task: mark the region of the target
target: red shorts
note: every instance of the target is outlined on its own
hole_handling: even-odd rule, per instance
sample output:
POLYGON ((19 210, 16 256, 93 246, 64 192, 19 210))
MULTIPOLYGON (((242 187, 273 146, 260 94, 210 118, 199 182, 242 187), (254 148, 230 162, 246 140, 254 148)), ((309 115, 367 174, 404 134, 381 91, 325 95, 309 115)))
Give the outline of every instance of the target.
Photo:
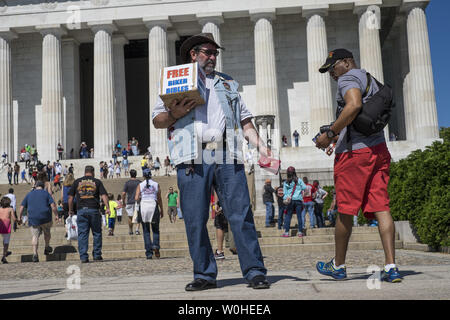
POLYGON ((367 219, 375 219, 374 212, 389 211, 389 198, 387 188, 389 180, 389 170, 391 157, 385 142, 374 146, 340 154, 336 154, 334 168, 334 178, 338 211, 343 214, 354 215, 358 215, 360 208, 367 219))

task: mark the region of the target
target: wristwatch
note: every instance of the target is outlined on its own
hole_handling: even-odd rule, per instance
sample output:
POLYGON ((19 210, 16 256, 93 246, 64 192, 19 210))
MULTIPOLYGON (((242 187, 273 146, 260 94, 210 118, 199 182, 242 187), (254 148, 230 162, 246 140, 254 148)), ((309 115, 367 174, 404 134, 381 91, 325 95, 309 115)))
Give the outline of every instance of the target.
POLYGON ((334 131, 330 129, 327 131, 327 137, 330 138, 330 139, 335 137, 336 135, 334 131))

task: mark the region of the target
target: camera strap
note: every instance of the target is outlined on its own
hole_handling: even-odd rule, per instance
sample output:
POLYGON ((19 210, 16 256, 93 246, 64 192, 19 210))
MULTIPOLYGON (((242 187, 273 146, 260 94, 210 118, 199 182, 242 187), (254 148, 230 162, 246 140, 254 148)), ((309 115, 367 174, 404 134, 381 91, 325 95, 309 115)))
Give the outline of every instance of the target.
MULTIPOLYGON (((352 147, 351 136, 350 131, 351 133, 351 125, 350 123, 347 127, 346 136, 346 140, 347 148, 348 152, 352 152, 352 147)), ((363 104, 363 99, 368 95, 371 85, 372 81, 372 77, 371 77, 370 73, 366 72, 367 80, 367 85, 365 90, 362 96, 362 101, 361 101, 363 104)))

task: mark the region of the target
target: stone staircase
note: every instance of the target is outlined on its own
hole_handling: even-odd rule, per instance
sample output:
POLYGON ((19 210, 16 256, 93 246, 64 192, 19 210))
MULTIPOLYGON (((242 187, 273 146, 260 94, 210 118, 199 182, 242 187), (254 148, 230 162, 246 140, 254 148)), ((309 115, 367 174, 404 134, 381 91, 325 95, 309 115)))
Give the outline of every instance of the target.
MULTIPOLYGON (((171 176, 153 176, 152 179, 159 183, 162 192, 163 202, 163 207, 167 212, 167 201, 164 200, 170 186, 175 188, 173 189, 178 191, 176 174, 174 170, 171 176)), ((17 201, 17 210, 18 210, 22 201, 31 189, 31 185, 24 183, 19 185, 0 184, 0 193, 2 196, 8 193, 8 188, 13 188, 17 201)), ((103 183, 108 193, 113 193, 115 199, 117 199, 117 195, 122 193, 124 184, 129 180, 129 176, 128 178, 117 178, 101 180, 103 183)), ((252 203, 256 200, 252 195, 254 195, 253 179, 253 175, 247 176, 247 180, 252 203)), ((57 203, 61 197, 61 192, 59 191, 54 194, 54 198, 57 203)), ((137 179, 143 181, 142 170, 137 168, 138 175, 137 179)), ((76 177, 80 177, 82 175, 75 175, 76 177)), ((96 171, 96 177, 99 178, 98 176, 96 171)))
MULTIPOLYGON (((254 217, 260 245, 265 256, 274 255, 295 251, 299 253, 304 252, 311 252, 334 251, 334 228, 308 229, 305 236, 301 238, 297 238, 296 217, 292 222, 290 239, 280 237, 282 231, 275 228, 265 228, 265 216, 257 215, 254 217)), ((115 236, 107 236, 107 228, 103 228, 103 258, 109 260, 122 259, 145 258, 144 244, 142 235, 128 235, 127 217, 125 215, 121 225, 116 221, 115 236)), ((176 223, 171 224, 166 214, 160 224, 160 234, 161 258, 182 257, 189 256, 189 252, 185 230, 184 221, 177 219, 176 223)), ((68 241, 64 238, 65 228, 54 223, 50 245, 53 247, 54 251, 51 255, 43 256, 44 245, 43 234, 40 239, 39 254, 40 261, 55 261, 60 260, 79 261, 77 241, 68 241)), ((27 227, 21 225, 16 233, 12 232, 9 250, 13 252, 8 258, 8 262, 27 262, 32 260, 31 234, 27 227)), ((368 227, 354 227, 349 246, 349 250, 367 250, 382 249, 378 228, 368 227)), ((121 193, 124 184, 128 179, 122 178, 103 180, 106 190, 116 196, 121 193)), ((163 199, 170 185, 177 189, 176 176, 153 178, 159 183, 162 190, 163 199)), ((19 209, 21 201, 30 190, 30 185, 23 184, 13 186, 17 199, 17 210, 19 209)), ((216 242, 215 229, 211 218, 208 223, 208 230, 213 248, 216 248, 216 242)), ((254 194, 253 179, 251 175, 248 179, 251 195, 254 194)), ((0 185, 0 192, 3 196, 11 186, 7 185, 0 185)), ((402 248, 403 244, 396 233, 396 248, 402 248)), ((92 248, 92 233, 90 237, 89 255, 91 256, 92 248)), ((167 201, 163 201, 164 210, 167 214, 167 201)), ((57 199, 61 198, 59 192, 53 196, 57 199)))
MULTIPOLYGON (((293 224, 291 231, 291 238, 280 238, 281 231, 275 228, 265 228, 264 217, 256 216, 255 222, 261 248, 264 255, 277 255, 294 251, 299 253, 304 252, 334 251, 334 228, 308 229, 305 236, 301 238, 296 237, 297 232, 293 224)), ((109 260, 122 259, 145 258, 145 251, 142 235, 128 235, 128 226, 124 220, 122 224, 116 223, 116 228, 113 236, 107 236, 107 228, 103 228, 103 258, 109 260)), ((175 224, 170 223, 166 215, 161 221, 160 228, 161 258, 184 257, 189 255, 185 229, 183 220, 177 220, 175 224)), ((77 241, 68 241, 64 238, 65 230, 62 225, 54 225, 52 229, 52 237, 50 243, 54 250, 52 254, 47 256, 43 256, 44 244, 43 235, 40 239, 39 256, 41 261, 55 261, 60 260, 75 261, 79 260, 77 241)), ((28 228, 21 226, 11 237, 10 250, 13 254, 8 257, 8 262, 30 262, 32 257, 31 236, 28 228)), ((377 228, 369 227, 354 227, 350 241, 349 250, 367 250, 382 249, 381 243, 377 228)), ((212 246, 216 249, 215 229, 211 218, 207 226, 212 246)), ((402 248, 403 244, 396 234, 396 248, 402 248)), ((92 248, 92 235, 90 235, 89 255, 91 256, 92 248)))

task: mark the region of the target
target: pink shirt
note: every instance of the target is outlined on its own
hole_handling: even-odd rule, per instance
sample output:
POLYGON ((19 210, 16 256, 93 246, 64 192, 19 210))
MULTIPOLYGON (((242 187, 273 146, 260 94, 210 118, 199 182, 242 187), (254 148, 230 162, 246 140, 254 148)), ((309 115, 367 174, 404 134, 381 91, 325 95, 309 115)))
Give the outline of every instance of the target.
POLYGON ((0 234, 7 234, 11 233, 11 225, 10 212, 11 208, 0 208, 0 234))

